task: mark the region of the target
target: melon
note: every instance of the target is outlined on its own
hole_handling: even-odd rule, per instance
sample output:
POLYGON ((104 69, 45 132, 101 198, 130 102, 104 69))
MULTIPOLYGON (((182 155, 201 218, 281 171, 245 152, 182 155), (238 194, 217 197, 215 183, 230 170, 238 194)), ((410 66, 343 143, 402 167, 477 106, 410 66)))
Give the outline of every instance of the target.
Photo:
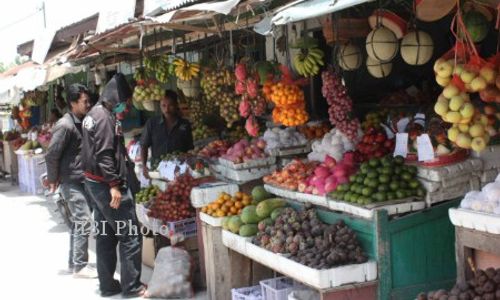
POLYGON ((390 30, 385 27, 381 26, 371 31, 368 35, 366 41, 366 49, 368 56, 375 60, 383 62, 387 62, 393 59, 396 55, 398 51, 399 47, 397 38, 395 34, 390 30))
POLYGON ((373 77, 378 78, 382 78, 386 77, 391 73, 392 69, 392 63, 390 62, 384 62, 378 61, 370 57, 368 57, 366 63, 366 64, 368 71, 373 77))
POLYGON ((432 58, 433 50, 433 41, 431 37, 428 33, 421 31, 413 31, 405 35, 401 43, 401 55, 403 59, 407 64, 414 65, 422 65, 428 62, 432 58))
POLYGON ((464 14, 463 18, 465 26, 470 35, 472 39, 475 43, 480 42, 487 36, 489 28, 489 23, 487 19, 483 14, 478 11, 473 9, 464 14))
POLYGON ((337 57, 339 65, 342 69, 346 71, 350 71, 358 69, 361 65, 362 61, 362 57, 360 48, 358 46, 350 44, 345 44, 340 47, 337 57))

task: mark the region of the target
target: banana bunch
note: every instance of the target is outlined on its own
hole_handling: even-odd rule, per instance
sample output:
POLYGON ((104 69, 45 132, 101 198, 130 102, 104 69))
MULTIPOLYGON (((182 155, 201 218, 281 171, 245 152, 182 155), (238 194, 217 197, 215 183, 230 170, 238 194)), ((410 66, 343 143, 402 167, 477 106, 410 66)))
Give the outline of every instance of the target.
POLYGON ((199 75, 200 68, 199 64, 195 63, 190 63, 184 60, 184 59, 177 58, 171 63, 176 66, 175 67, 175 74, 180 80, 187 81, 191 80, 199 75))
POLYGON ((302 49, 298 54, 294 56, 292 60, 293 66, 299 75, 306 77, 310 77, 318 74, 320 70, 320 67, 324 65, 323 56, 324 58, 324 53, 321 49, 317 48, 310 48, 306 49, 302 49))
POLYGON ((169 73, 169 67, 170 65, 168 61, 168 56, 166 55, 162 55, 159 59, 156 65, 156 69, 155 76, 160 83, 167 83, 170 74, 169 73))
POLYGON ((133 76, 133 77, 136 82, 138 81, 142 81, 146 79, 145 77, 144 70, 143 68, 137 68, 134 73, 133 76))

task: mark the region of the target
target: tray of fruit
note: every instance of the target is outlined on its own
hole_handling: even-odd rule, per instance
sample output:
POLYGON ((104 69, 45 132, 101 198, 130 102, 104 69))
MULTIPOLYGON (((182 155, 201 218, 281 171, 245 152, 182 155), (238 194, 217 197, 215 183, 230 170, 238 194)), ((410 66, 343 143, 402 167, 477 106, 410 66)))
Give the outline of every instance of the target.
MULTIPOLYGON (((448 154, 444 154, 438 156, 432 160, 428 161, 420 162, 418 164, 423 166, 430 167, 439 167, 453 164, 461 162, 465 160, 469 157, 470 153, 467 149, 462 149, 458 148, 453 150, 448 154)), ((408 153, 406 160, 408 162, 418 162, 418 157, 417 153, 408 153)))
POLYGON ((214 227, 220 227, 222 226, 222 222, 224 218, 225 217, 213 217, 205 213, 201 212, 200 211, 199 216, 200 220, 205 223, 214 227))
POLYGON ((248 160, 244 162, 240 163, 236 163, 232 161, 223 158, 219 158, 219 163, 223 166, 236 170, 241 170, 255 168, 268 166, 273 165, 276 163, 276 157, 272 156, 264 158, 253 160, 248 160))
POLYGON ((376 203, 365 204, 353 203, 343 201, 339 201, 334 199, 328 199, 328 205, 331 210, 340 211, 348 213, 357 216, 370 219, 372 218, 376 210, 386 210, 388 215, 394 215, 406 213, 420 210, 425 209, 426 203, 420 199, 413 197, 409 197, 403 199, 393 200, 376 203))

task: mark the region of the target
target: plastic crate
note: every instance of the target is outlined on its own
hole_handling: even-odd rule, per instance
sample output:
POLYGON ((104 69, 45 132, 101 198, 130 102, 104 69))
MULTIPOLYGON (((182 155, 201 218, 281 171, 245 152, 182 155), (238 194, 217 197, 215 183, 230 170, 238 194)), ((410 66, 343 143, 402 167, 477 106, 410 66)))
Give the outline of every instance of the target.
POLYGON ((293 280, 289 278, 285 277, 278 277, 276 278, 260 281, 260 284, 262 292, 263 300, 287 300, 289 295, 293 290, 297 289, 297 286, 293 280))
POLYGON ((232 300, 263 300, 262 294, 262 290, 260 285, 256 285, 258 286, 246 287, 242 288, 234 289, 231 290, 232 300))

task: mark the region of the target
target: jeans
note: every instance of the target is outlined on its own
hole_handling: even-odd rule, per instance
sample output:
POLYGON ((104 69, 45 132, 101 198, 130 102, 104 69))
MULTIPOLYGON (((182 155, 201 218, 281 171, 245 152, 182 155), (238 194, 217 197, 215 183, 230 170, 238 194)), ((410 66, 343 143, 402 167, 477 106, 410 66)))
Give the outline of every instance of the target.
POLYGON ((138 292, 143 287, 140 281, 142 262, 142 239, 135 210, 135 203, 128 189, 129 188, 121 188, 122 197, 120 206, 117 210, 110 207, 111 196, 109 187, 107 184, 86 180, 85 186, 90 195, 93 202, 95 223, 97 228, 96 246, 97 262, 97 269, 101 293, 108 293, 120 291, 124 294, 132 294, 138 292), (120 269, 121 284, 113 278, 117 263, 117 258, 116 249, 119 245, 120 261, 120 269))
POLYGON ((61 191, 62 195, 67 202, 71 213, 71 217, 73 224, 70 234, 69 267, 77 272, 86 266, 88 262, 88 240, 91 232, 92 222, 91 210, 89 204, 89 198, 83 183, 61 183, 61 191))

